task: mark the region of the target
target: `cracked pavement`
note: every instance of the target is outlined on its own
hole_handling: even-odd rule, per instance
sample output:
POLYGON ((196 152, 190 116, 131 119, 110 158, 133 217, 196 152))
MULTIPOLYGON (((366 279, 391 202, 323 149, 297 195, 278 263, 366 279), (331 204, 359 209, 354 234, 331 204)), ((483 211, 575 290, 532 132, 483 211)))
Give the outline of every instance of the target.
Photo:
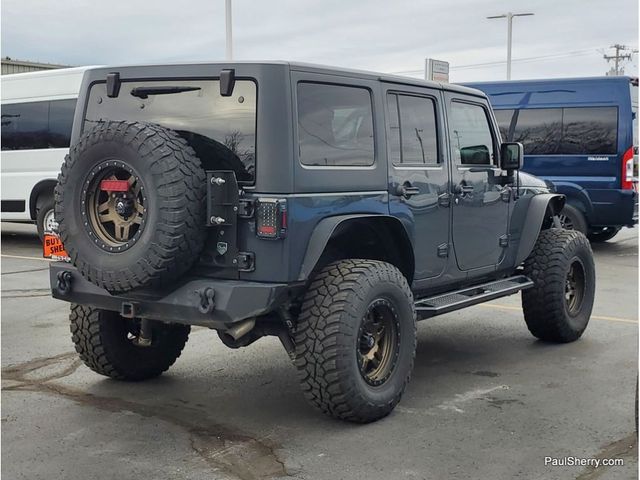
POLYGON ((517 295, 420 323, 415 374, 401 403, 392 415, 377 423, 363 426, 346 424, 323 417, 307 406, 298 388, 294 369, 276 339, 263 339, 246 349, 228 350, 211 331, 195 327, 182 356, 165 376, 142 383, 125 383, 102 378, 81 364, 73 351, 68 326, 68 304, 49 298, 47 270, 32 226, 2 224, 2 474, 13 479, 262 479, 286 477, 304 479, 494 479, 527 478, 550 479, 637 479, 637 451, 633 410, 636 380, 638 263, 637 230, 624 229, 611 243, 595 246, 598 281, 594 315, 585 336, 576 343, 558 346, 535 341, 526 330, 517 295), (625 466, 592 468, 544 466, 544 457, 624 458, 625 466))

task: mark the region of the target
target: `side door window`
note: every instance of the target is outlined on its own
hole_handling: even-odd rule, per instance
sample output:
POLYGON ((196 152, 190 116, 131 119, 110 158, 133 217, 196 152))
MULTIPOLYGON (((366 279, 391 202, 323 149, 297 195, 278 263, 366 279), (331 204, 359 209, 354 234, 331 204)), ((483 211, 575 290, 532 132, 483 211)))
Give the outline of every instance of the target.
POLYGON ((454 101, 451 105, 451 123, 450 138, 454 160, 457 164, 465 166, 493 166, 496 151, 487 113, 484 107, 474 104, 470 104, 454 101))
POLYGON ((415 280, 418 282, 436 277, 446 268, 449 233, 450 215, 447 206, 441 204, 440 197, 447 194, 448 171, 442 159, 441 142, 441 133, 438 98, 435 91, 433 96, 391 91, 387 93, 387 138, 390 179, 390 212, 400 218, 411 218, 412 222, 408 230, 412 232, 415 249, 415 280))

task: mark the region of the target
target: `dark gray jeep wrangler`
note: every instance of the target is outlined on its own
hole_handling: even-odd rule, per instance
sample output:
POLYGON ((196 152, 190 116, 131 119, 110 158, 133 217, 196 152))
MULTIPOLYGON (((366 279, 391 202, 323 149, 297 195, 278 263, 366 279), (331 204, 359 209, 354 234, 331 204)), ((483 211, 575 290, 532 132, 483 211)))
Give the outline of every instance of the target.
POLYGON ((416 348, 416 321, 522 291, 524 318, 533 335, 548 342, 570 342, 579 338, 587 326, 593 305, 595 273, 590 245, 581 233, 560 229, 556 216, 565 201, 542 181, 518 171, 523 155, 521 144, 502 142, 486 95, 471 89, 393 76, 281 62, 264 63, 226 63, 98 68, 86 72, 75 115, 72 143, 55 191, 55 216, 71 262, 51 264, 52 296, 71 303, 71 329, 76 349, 91 370, 121 380, 142 380, 159 375, 174 363, 186 343, 191 324, 215 329, 226 346, 239 349, 269 334, 278 337, 294 362, 307 400, 327 414, 350 421, 371 422, 392 412, 410 379, 416 348))

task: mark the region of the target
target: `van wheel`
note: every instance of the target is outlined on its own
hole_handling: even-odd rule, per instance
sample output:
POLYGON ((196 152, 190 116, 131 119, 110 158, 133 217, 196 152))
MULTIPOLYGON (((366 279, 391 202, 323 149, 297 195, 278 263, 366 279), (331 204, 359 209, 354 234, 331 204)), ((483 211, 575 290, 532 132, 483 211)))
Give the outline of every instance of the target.
POLYGON ((581 232, 558 229, 550 229, 541 231, 534 249, 524 263, 524 272, 534 283, 533 287, 522 292, 522 303, 525 320, 530 331, 533 335, 542 340, 562 343, 575 341, 581 336, 588 324, 593 306, 595 289, 595 269, 592 251, 586 238, 581 232))
POLYGON ((140 320, 124 318, 116 312, 97 309, 72 303, 70 315, 72 339, 79 356, 89 368, 99 374, 120 380, 138 381, 156 377, 168 369, 180 355, 187 341, 190 330, 189 325, 169 324, 153 322, 150 345, 144 345, 139 338, 140 320))
POLYGON ((582 212, 572 205, 566 204, 558 216, 560 222, 562 227, 567 230, 575 230, 580 232, 586 236, 588 229, 586 218, 582 212))
POLYGON ((58 225, 55 220, 54 207, 54 199, 52 194, 45 194, 40 196, 39 196, 36 202, 36 223, 38 236, 42 240, 44 237, 44 232, 57 231, 58 225))
POLYGON ((305 296, 294 335, 296 364, 303 391, 308 401, 324 413, 339 419, 361 423, 371 422, 388 415, 399 401, 409 381, 413 366, 416 347, 416 326, 413 296, 406 279, 396 267, 385 262, 355 259, 337 261, 323 268, 314 278, 305 296))
POLYGON ((590 241, 596 243, 605 242, 611 239, 617 235, 620 231, 622 227, 604 227, 592 230, 587 236, 590 241))

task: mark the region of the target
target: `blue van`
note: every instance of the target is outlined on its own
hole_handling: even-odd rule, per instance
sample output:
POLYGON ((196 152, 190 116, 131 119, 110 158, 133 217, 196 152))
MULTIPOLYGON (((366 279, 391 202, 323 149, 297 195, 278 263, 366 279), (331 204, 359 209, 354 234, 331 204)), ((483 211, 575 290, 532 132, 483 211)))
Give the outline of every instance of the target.
POLYGON ((568 200, 560 218, 564 226, 582 231, 593 241, 606 241, 616 235, 623 226, 633 226, 637 221, 637 175, 638 131, 637 127, 638 79, 620 76, 474 83, 466 85, 483 91, 489 96, 504 140, 524 143, 525 158, 524 171, 553 182, 558 193, 564 194, 568 200))

